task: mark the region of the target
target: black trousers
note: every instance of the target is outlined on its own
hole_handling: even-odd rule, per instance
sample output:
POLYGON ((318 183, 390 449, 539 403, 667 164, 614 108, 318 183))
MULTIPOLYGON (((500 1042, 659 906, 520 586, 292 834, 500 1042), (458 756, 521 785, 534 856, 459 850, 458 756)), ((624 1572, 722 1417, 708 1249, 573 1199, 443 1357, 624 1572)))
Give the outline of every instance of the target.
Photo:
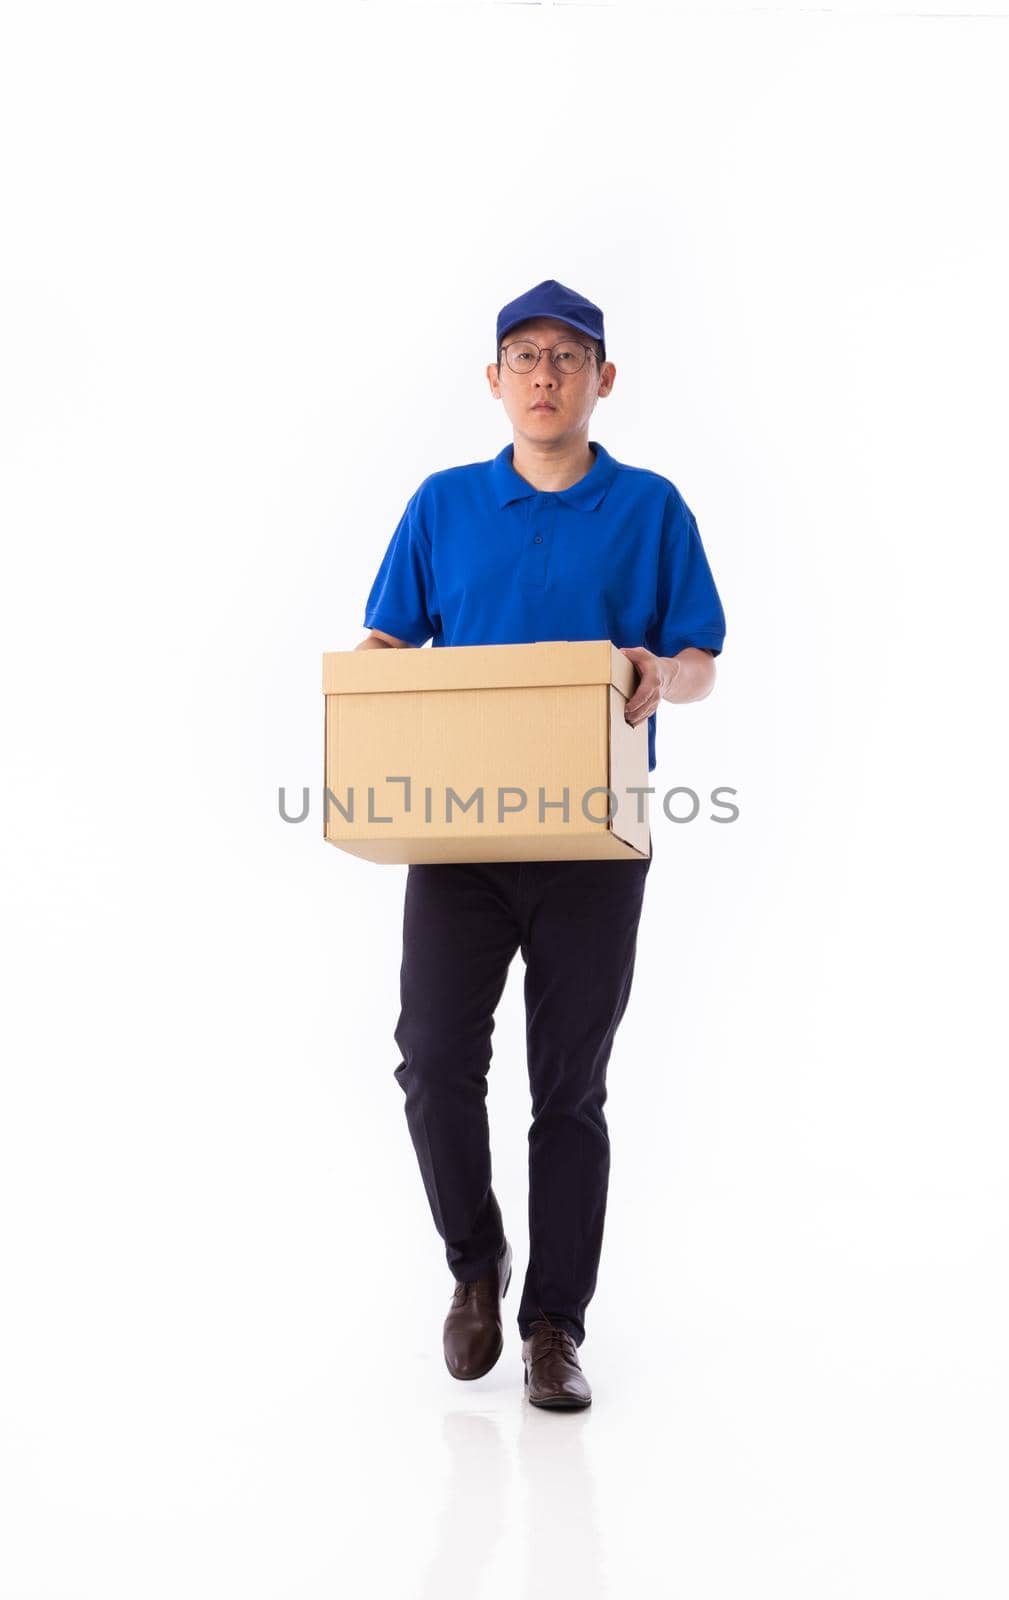
POLYGON ((541 1314, 567 1328, 579 1346, 585 1337, 585 1312, 595 1290, 602 1243, 610 1161, 606 1118, 606 1071, 616 1031, 629 999, 648 860, 410 865, 404 905, 400 1015, 394 1036, 403 1057, 394 1074, 405 1094, 405 1114, 434 1220, 454 1278, 471 1281, 492 1271, 506 1233, 493 1187, 486 1101, 495 1012, 517 949, 524 959, 528 1070, 533 1113, 529 1133, 529 1262, 516 1318, 522 1338, 541 1314))

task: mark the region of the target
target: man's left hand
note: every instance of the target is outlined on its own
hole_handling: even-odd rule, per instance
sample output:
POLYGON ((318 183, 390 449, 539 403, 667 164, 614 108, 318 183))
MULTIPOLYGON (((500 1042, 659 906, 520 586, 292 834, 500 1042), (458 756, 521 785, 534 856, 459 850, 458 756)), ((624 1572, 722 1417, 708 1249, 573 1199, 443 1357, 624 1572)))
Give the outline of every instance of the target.
POLYGON ((657 656, 644 647, 621 647, 621 653, 625 654, 639 672, 639 681, 632 696, 625 705, 625 719, 633 728, 645 721, 657 708, 676 674, 674 660, 657 656))

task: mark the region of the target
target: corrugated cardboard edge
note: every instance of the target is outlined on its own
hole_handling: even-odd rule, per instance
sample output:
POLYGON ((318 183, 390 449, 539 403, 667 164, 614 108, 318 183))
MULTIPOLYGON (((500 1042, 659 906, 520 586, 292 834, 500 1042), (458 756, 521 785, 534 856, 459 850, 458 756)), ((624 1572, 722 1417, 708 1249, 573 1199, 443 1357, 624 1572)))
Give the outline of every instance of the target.
MULTIPOLYGON (((636 814, 626 813, 627 821, 621 821, 621 800, 618 794, 618 804, 615 816, 609 822, 609 830, 639 857, 646 859, 650 857, 650 848, 642 848, 637 841, 643 830, 646 841, 650 839, 650 826, 647 820, 648 810, 646 805, 646 820, 644 824, 638 824, 636 814)), ((615 726, 618 716, 622 721, 627 698, 613 684, 607 692, 607 712, 608 732, 607 755, 607 782, 611 791, 616 794, 614 763, 615 742, 619 729, 615 726)), ((629 798, 625 792, 622 803, 625 807, 629 805, 629 798)), ((647 729, 645 725, 644 737, 647 741, 647 729)))
POLYGON ((322 834, 323 842, 329 842, 327 818, 328 766, 328 757, 330 716, 328 700, 324 693, 323 702, 323 771, 322 834))
POLYGON ((462 855, 451 848, 457 841, 444 836, 411 840, 336 839, 328 841, 344 853, 381 864, 444 864, 486 862, 577 860, 612 860, 643 859, 642 854, 608 831, 601 830, 597 833, 577 835, 570 840, 553 838, 545 842, 529 835, 474 841, 471 836, 462 855))
POLYGON ((324 695, 480 688, 563 687, 586 684, 613 684, 628 698, 633 691, 635 667, 608 639, 585 641, 544 641, 534 644, 465 646, 369 651, 326 652, 323 656, 322 690, 324 695))

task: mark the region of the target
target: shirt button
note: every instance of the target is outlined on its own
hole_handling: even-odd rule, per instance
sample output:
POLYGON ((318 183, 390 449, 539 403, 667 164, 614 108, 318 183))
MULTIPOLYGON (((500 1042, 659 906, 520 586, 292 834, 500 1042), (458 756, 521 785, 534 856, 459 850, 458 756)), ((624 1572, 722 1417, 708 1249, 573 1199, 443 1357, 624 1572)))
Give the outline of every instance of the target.
POLYGON ((533 541, 536 544, 542 544, 542 536, 536 534, 533 541))

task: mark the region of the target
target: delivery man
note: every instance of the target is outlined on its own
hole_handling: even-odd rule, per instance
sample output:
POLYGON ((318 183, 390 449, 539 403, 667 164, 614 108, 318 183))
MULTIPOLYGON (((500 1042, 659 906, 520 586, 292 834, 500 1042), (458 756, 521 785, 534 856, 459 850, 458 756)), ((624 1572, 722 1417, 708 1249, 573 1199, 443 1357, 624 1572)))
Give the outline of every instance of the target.
MULTIPOLYGON (((640 859, 409 865, 405 892, 397 1078, 428 1201, 456 1285, 442 1334, 446 1365, 456 1379, 477 1379, 493 1368, 504 1346, 500 1304, 511 1277, 512 1255, 492 1183, 486 1098, 494 1015, 515 952, 523 954, 532 1119, 529 1134, 529 1259, 518 1310, 526 1396, 535 1405, 569 1410, 590 1405, 591 1391, 578 1357, 600 1261, 609 1170, 609 1142, 604 1110, 607 1062, 630 992, 649 857, 640 859)), ((606 357, 602 311, 578 293, 551 278, 504 306, 497 317, 497 360, 485 369, 491 394, 506 410, 514 440, 492 460, 434 472, 415 490, 394 533, 366 602, 362 649, 462 646, 608 638, 630 658, 639 675, 624 714, 632 726, 648 720, 649 771, 655 767, 655 711, 661 699, 683 704, 709 695, 724 637, 724 614, 693 515, 671 480, 621 463, 587 435, 595 404, 612 393, 617 368, 606 357)))

